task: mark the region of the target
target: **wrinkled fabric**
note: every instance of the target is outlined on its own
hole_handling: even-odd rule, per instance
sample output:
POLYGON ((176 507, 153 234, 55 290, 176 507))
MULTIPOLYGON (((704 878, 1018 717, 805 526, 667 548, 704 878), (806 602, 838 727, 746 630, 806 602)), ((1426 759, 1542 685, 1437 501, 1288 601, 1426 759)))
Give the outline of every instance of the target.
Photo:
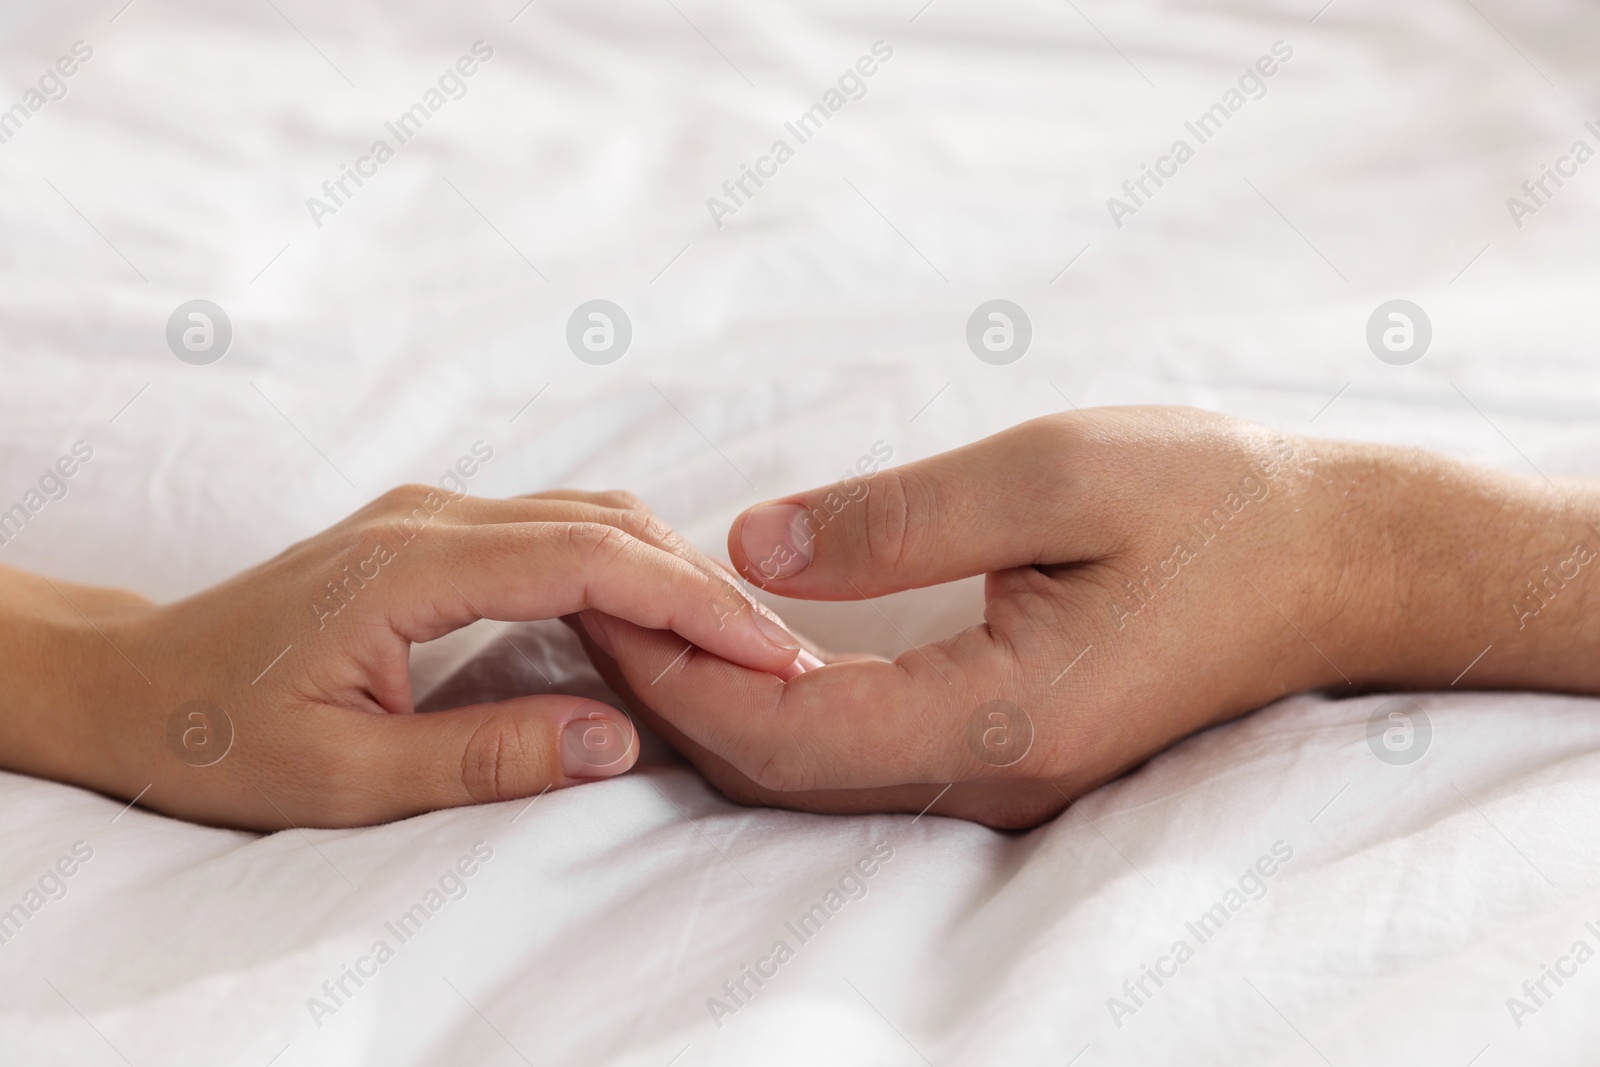
MULTIPOLYGON (((1193 403, 1302 433, 1415 443, 1525 474, 1600 476, 1593 242, 1600 164, 1588 163, 1519 212, 1507 202, 1585 138, 1600 12, 1582 3, 1117 5, 557 3, 202 5, 17 5, 0 17, 0 109, 20 100, 81 40, 94 51, 0 148, 0 510, 20 502, 79 440, 94 453, 0 550, 0 563, 176 599, 272 555, 400 481, 437 482, 480 442, 494 454, 468 481, 485 496, 567 487, 632 489, 709 552, 743 506, 841 477, 881 443, 904 463, 1048 412, 1105 403, 1193 403), (1013 300, 1031 317, 1032 347, 1009 367, 980 362, 966 344, 970 312, 991 298, 1013 300), (1408 367, 1375 359, 1364 334, 1374 307, 1403 297, 1431 316, 1431 349, 1408 367), (197 297, 225 308, 234 338, 219 363, 190 366, 167 349, 168 316, 197 297), (619 362, 591 366, 567 349, 568 316, 591 298, 624 307, 634 336, 619 362), (1280 41, 1293 52, 1203 144, 1188 130, 1280 41), (1135 205, 1124 190, 1182 139, 1194 152, 1135 205), (336 204, 325 191, 381 139, 394 153, 336 204), (402 145, 387 127, 435 89, 444 101, 402 145), (833 91, 844 101, 804 142, 787 128, 833 91), (893 52, 859 83, 840 81, 880 41, 893 52), (482 40, 493 52, 469 77, 440 82, 482 40), (773 173, 733 201, 723 188, 757 165, 773 173)), ((527 801, 440 812, 377 828, 256 835, 187 825, 72 787, 0 774, 0 910, 22 902, 29 916, 0 947, 0 1059, 7 1063, 324 1064, 1349 1064, 1582 1063, 1600 1028, 1590 1010, 1600 941, 1600 716, 1588 698, 1455 691, 1414 696, 1433 731, 1424 757, 1407 765, 1377 759, 1368 723, 1389 696, 1301 695, 1186 741, 1029 834, 1004 834, 939 816, 823 817, 733 807, 658 743, 626 777, 527 801)), ((598 681, 559 626, 478 626, 414 653, 418 698, 429 708, 598 681)), ((894 654, 977 619, 982 588, 972 582, 860 604, 775 606, 826 647, 894 654)))

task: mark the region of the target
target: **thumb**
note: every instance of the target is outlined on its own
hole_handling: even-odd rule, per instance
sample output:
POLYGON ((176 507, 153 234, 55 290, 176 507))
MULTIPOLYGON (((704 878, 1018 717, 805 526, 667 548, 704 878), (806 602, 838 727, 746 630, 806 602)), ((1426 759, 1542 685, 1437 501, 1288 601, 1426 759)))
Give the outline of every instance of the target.
POLYGON ((863 478, 855 478, 756 506, 738 516, 729 532, 729 556, 742 576, 755 584, 785 596, 827 600, 855 599, 937 584, 1012 567, 1078 562, 1105 554, 1112 546, 1109 530, 1091 513, 1091 498, 1083 489, 1093 471, 1060 420, 1045 418, 1023 424, 967 446, 863 478))
POLYGON ((348 741, 372 757, 356 772, 372 779, 353 792, 365 800, 357 821, 390 820, 441 808, 517 799, 625 772, 635 764, 639 750, 638 735, 625 713, 600 702, 571 696, 538 695, 438 712, 362 717, 349 723, 358 736, 348 741))

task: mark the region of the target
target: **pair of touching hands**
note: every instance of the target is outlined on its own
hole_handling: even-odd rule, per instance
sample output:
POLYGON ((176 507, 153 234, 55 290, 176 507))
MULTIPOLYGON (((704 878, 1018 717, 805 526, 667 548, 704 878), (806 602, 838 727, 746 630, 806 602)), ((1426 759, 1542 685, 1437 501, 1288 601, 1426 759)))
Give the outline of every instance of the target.
POLYGON ((1600 688, 1600 623, 1588 589, 1600 550, 1600 493, 1587 483, 1550 483, 1482 471, 1418 451, 1306 439, 1187 408, 1122 408, 1047 416, 946 454, 751 508, 730 529, 729 556, 743 581, 780 597, 853 601, 985 574, 984 622, 889 661, 808 649, 722 569, 626 494, 561 492, 497 501, 404 487, 232 581, 171 605, 13 571, 0 572, 0 766, 94 788, 196 821, 261 829, 369 824, 448 806, 519 798, 627 771, 639 748, 627 715, 576 696, 543 695, 413 715, 408 648, 477 620, 567 619, 610 686, 732 799, 823 812, 932 811, 1008 828, 1029 827, 1184 736, 1302 689, 1449 686, 1516 687, 1592 692, 1600 688))

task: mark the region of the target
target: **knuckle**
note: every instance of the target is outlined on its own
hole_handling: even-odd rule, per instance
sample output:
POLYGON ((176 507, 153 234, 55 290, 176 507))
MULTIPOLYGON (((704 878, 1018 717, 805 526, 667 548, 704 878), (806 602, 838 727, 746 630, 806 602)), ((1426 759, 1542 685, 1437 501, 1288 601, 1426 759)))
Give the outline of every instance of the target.
POLYGON ((461 783, 468 796, 477 804, 518 798, 525 794, 530 774, 543 766, 544 746, 536 732, 526 720, 507 714, 497 714, 486 718, 472 733, 463 751, 460 768, 461 783))
POLYGON ((746 772, 751 781, 758 789, 775 793, 788 793, 812 791, 817 788, 816 774, 799 751, 790 745, 770 752, 751 772, 746 772))
POLYGON ((635 512, 641 519, 640 530, 634 535, 642 540, 646 540, 660 545, 670 550, 675 548, 683 542, 671 525, 652 512, 635 512))
POLYGON ((652 512, 647 510, 620 510, 613 518, 614 525, 636 539, 648 543, 657 544, 670 550, 680 542, 676 533, 670 525, 652 512))
POLYGON ((1160 475, 1127 432, 1127 424, 1112 418, 1094 418, 1102 413, 1069 412, 1038 419, 1022 427, 1018 442, 1020 459, 1016 475, 1018 484, 1032 490, 1017 502, 1026 522, 1056 527, 1061 520, 1061 502, 1077 499, 1095 503, 1120 528, 1123 506, 1139 504, 1141 489, 1147 494, 1152 480, 1160 475))
POLYGON ((409 483, 393 487, 385 492, 374 502, 378 509, 387 512, 406 512, 418 507, 423 507, 427 498, 437 493, 432 487, 418 483, 409 483))
MULTIPOLYGON (((747 778, 757 793, 780 794, 814 790, 819 787, 818 761, 812 758, 804 741, 806 733, 792 728, 773 732, 759 738, 726 736, 722 746, 714 746, 733 766, 736 772, 747 778)), ((776 689, 770 705, 762 704, 768 713, 762 717, 767 721, 798 722, 804 713, 793 705, 793 690, 786 686, 776 689)))
POLYGON ((596 494, 597 502, 607 507, 627 511, 648 511, 647 505, 634 493, 624 490, 608 490, 596 494))
POLYGON ((892 470, 880 473, 871 480, 869 490, 863 502, 863 539, 868 565, 873 568, 896 569, 911 551, 914 509, 925 494, 915 474, 892 470))
POLYGON ((614 561, 636 543, 631 535, 617 527, 606 523, 586 522, 576 522, 565 525, 565 546, 585 564, 604 565, 614 561))
POLYGON ((406 484, 389 489, 364 510, 365 524, 370 529, 403 532, 408 538, 438 523, 451 498, 438 488, 421 484, 406 484))
POLYGON ((1038 436, 1041 443, 1064 445, 1083 440, 1087 431, 1088 420, 1100 413, 1093 410, 1089 412, 1074 410, 1059 412, 1044 416, 1025 424, 1025 428, 1038 436))
POLYGON ((1097 468, 1110 459, 1106 453, 1119 447, 1114 426, 1091 426, 1082 414, 1073 412, 1055 415, 1038 420, 1027 427, 1027 453, 1035 457, 1041 476, 1052 481, 1068 475, 1084 467, 1097 468))

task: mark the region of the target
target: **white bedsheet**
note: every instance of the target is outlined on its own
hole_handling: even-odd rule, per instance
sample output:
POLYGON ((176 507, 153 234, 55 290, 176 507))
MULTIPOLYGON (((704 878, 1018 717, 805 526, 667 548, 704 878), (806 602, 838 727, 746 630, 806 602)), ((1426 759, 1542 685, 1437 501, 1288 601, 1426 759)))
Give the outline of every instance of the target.
MULTIPOLYGON (((496 450, 474 492, 628 486, 710 551, 742 506, 838 475, 881 439, 903 462, 1070 403, 1191 402, 1304 432, 1417 442, 1508 469, 1600 477, 1594 243, 1600 164, 1587 164, 1518 227, 1504 202, 1587 133, 1600 11, 1578 2, 1232 3, 1219 10, 1182 4, 744 3, 348 4, 97 2, 13 5, 0 19, 0 108, 9 106, 79 39, 94 55, 0 150, 0 508, 9 507, 74 440, 91 442, 95 458, 0 554, 0 563, 172 597, 205 586, 328 524, 394 482, 434 479, 480 439, 496 450), (319 229, 305 205, 479 39, 494 58, 319 229), (720 230, 704 204, 880 40, 894 55, 720 230), (1120 229, 1104 204, 1280 40, 1294 56, 1120 229), (970 309, 995 296, 1018 301, 1034 322, 1033 350, 1009 368, 979 364, 962 339, 970 309), (171 309, 196 296, 222 304, 236 331, 228 356, 209 368, 179 364, 162 339, 171 309), (634 323, 633 348, 611 367, 580 364, 562 341, 568 312, 595 296, 621 303, 634 323), (1395 296, 1418 301, 1434 322, 1433 349, 1406 368, 1379 363, 1362 340, 1368 313, 1395 296)), ((1586 964, 1534 1014, 1514 1020, 1506 1002, 1581 939, 1600 949, 1600 720, 1590 699, 1458 692, 1420 696, 1435 733, 1420 763, 1390 767, 1368 751, 1365 722, 1383 698, 1297 697, 1188 741, 1033 833, 1011 836, 939 817, 824 818, 732 807, 659 746, 627 777, 522 803, 442 812, 379 828, 256 836, 190 826, 69 787, 0 774, 0 908, 9 907, 78 841, 93 855, 0 953, 0 1060, 7 1064, 538 1064, 1439 1063, 1591 1062, 1600 963, 1586 964), (1107 1006, 1178 940, 1274 844, 1293 857, 1132 1015, 1107 1006), (805 944, 786 928, 876 848, 893 857, 805 944), (476 846, 492 857, 403 945, 386 930, 476 846), (397 951, 334 1015, 314 1019, 308 999, 385 937, 397 951), (783 937, 795 954, 736 1014, 715 1020, 707 1004, 783 937)), ((892 653, 967 621, 978 600, 970 583, 866 606, 782 606, 826 644, 892 653)), ((418 683, 439 704, 539 687, 520 657, 477 626, 416 655, 418 683)), ((558 628, 516 627, 513 638, 550 671, 595 686, 558 628)))

